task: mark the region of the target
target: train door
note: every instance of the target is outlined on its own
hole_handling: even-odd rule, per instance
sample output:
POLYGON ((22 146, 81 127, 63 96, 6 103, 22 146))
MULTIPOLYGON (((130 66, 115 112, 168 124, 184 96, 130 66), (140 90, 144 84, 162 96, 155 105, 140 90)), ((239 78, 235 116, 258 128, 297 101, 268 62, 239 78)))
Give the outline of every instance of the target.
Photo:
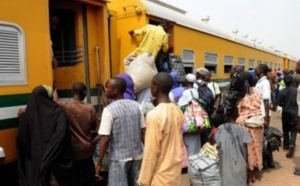
POLYGON ((57 67, 54 71, 54 78, 57 83, 59 96, 67 99, 71 98, 71 90, 72 84, 79 81, 85 83, 88 89, 86 101, 95 105, 99 105, 97 88, 97 83, 104 83, 110 76, 108 37, 107 10, 105 2, 90 0, 59 1, 55 0, 50 0, 50 24, 53 60, 57 62, 57 67))

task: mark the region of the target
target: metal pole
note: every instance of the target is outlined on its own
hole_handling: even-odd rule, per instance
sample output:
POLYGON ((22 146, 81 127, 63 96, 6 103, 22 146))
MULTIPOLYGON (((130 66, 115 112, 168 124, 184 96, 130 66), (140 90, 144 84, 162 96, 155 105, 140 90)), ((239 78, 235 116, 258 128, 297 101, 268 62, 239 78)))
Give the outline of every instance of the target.
POLYGON ((83 27, 84 45, 84 55, 85 73, 86 80, 87 92, 87 102, 90 103, 91 103, 91 99, 90 82, 90 75, 89 64, 88 47, 88 43, 87 20, 87 8, 85 4, 83 4, 82 7, 82 15, 83 27))

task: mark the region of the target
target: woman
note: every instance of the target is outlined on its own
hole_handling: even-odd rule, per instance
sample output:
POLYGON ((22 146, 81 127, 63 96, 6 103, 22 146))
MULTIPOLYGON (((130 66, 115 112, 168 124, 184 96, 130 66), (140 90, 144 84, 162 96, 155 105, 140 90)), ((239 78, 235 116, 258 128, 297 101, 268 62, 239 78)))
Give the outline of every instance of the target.
POLYGON ((125 91, 124 95, 124 99, 136 100, 136 98, 134 92, 134 83, 131 77, 130 75, 129 77, 129 75, 125 73, 122 73, 118 75, 115 77, 119 77, 125 80, 127 85, 126 91, 125 91))
POLYGON ((246 127, 246 128, 252 139, 253 139, 251 143, 247 145, 248 165, 248 183, 251 184, 255 181, 254 174, 254 169, 262 170, 263 166, 262 153, 263 155, 263 134, 264 132, 263 125, 255 127, 250 127, 245 125, 246 120, 254 116, 261 116, 261 110, 260 108, 261 104, 261 100, 260 93, 253 87, 255 86, 253 76, 249 73, 245 71, 245 79, 249 82, 249 87, 246 94, 239 104, 238 106, 239 112, 239 117, 237 118, 236 123, 242 126, 246 127))
POLYGON ((17 139, 19 171, 21 186, 46 186, 50 185, 50 180, 51 172, 53 173, 60 186, 71 186, 76 185, 76 176, 73 171, 73 165, 74 155, 70 139, 66 117, 62 108, 51 99, 52 93, 51 87, 47 86, 38 86, 33 90, 24 115, 21 119, 17 139))
POLYGON ((177 103, 179 99, 182 95, 184 90, 185 90, 184 88, 179 86, 179 82, 177 73, 175 72, 171 72, 170 75, 172 76, 173 80, 173 86, 170 92, 169 96, 171 100, 171 101, 177 103))
MULTIPOLYGON (((196 80, 196 76, 193 74, 187 74, 185 77, 185 82, 186 88, 183 93, 182 97, 180 98, 178 102, 178 106, 180 107, 188 105, 193 99, 199 99, 198 92, 197 90, 193 88, 193 85, 196 80)), ((199 153, 201 146, 201 140, 199 131, 194 133, 187 133, 183 134, 183 139, 188 151, 189 156, 191 156, 199 153)))

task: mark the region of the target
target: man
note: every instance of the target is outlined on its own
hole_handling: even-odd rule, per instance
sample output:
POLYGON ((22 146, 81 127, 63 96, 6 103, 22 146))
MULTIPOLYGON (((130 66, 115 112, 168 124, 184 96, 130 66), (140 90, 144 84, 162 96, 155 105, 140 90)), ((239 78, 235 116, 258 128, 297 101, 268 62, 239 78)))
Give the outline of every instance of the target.
POLYGON ((196 76, 193 74, 190 73, 185 76, 185 83, 184 81, 185 87, 186 89, 184 91, 177 104, 180 108, 181 107, 185 105, 190 104, 188 103, 194 99, 194 98, 198 99, 199 98, 197 90, 193 88, 193 85, 196 80, 196 76))
MULTIPOLYGON (((59 18, 56 16, 51 16, 50 19, 50 28, 51 38, 53 37, 53 33, 56 32, 60 22, 59 18)), ((54 69, 58 67, 58 62, 54 55, 53 48, 55 48, 54 45, 55 47, 55 43, 52 42, 52 38, 51 40, 51 58, 52 68, 54 69)))
MULTIPOLYGON (((265 123, 264 124, 265 128, 268 129, 269 127, 270 117, 271 111, 270 113, 270 108, 271 90, 270 83, 268 79, 267 78, 267 74, 269 69, 267 65, 265 64, 261 64, 255 69, 257 77, 259 78, 257 83, 255 87, 257 88, 261 95, 261 109, 262 115, 264 118, 265 123)), ((276 166, 274 164, 272 152, 270 150, 268 158, 267 156, 266 158, 266 162, 264 162, 264 167, 268 167, 273 168, 276 166)))
POLYGON ((300 83, 300 60, 299 60, 296 65, 295 72, 295 74, 293 76, 293 81, 292 86, 296 88, 298 88, 298 86, 300 83))
POLYGON ((95 109, 92 104, 86 103, 83 101, 86 96, 86 92, 87 88, 85 84, 81 82, 73 83, 72 92, 73 100, 65 102, 59 100, 56 89, 54 92, 53 97, 56 102, 63 108, 66 114, 68 121, 69 127, 71 131, 71 135, 72 145, 75 153, 76 163, 76 167, 78 172, 80 181, 79 185, 84 186, 90 186, 94 185, 94 180, 95 170, 92 156, 95 149, 96 142, 93 141, 95 135, 95 131, 97 127, 96 122, 96 114, 95 109))
MULTIPOLYGON (((298 115, 297 119, 297 123, 296 128, 297 132, 300 133, 300 97, 299 86, 298 84, 297 95, 297 101, 298 111, 297 115, 298 115)), ((294 174, 300 176, 300 167, 299 167, 295 169, 294 174)), ((299 60, 297 64, 296 71, 297 75, 300 70, 300 63, 299 63, 300 61, 299 60)))
MULTIPOLYGON (((210 73, 211 72, 207 71, 209 70, 203 67, 199 68, 196 70, 196 79, 198 83, 206 83, 207 85, 207 82, 205 81, 208 77, 210 73)), ((194 88, 198 89, 198 84, 196 83, 194 83, 194 88)))
POLYGON ((155 57, 156 57, 158 53, 162 48, 163 52, 167 52, 168 48, 168 37, 166 33, 167 33, 169 26, 169 22, 163 19, 159 26, 151 25, 147 25, 143 28, 129 31, 130 36, 143 36, 143 40, 141 42, 139 47, 133 52, 127 56, 124 60, 125 69, 129 66, 132 61, 140 54, 149 52, 150 53, 155 57))
POLYGON ((214 95, 214 106, 215 110, 213 114, 214 116, 219 109, 219 107, 221 99, 221 92, 218 84, 214 82, 211 81, 211 73, 208 71, 209 72, 207 76, 205 77, 205 81, 209 82, 207 84, 207 85, 211 90, 214 95))
POLYGON ((296 126, 296 121, 298 112, 297 99, 297 89, 291 86, 293 79, 294 78, 290 75, 285 75, 284 78, 284 82, 286 86, 286 88, 280 91, 279 94, 278 101, 278 105, 282 107, 282 128, 284 136, 283 145, 284 143, 284 149, 289 151, 286 155, 287 158, 291 158, 293 156, 295 147, 296 147, 296 139, 297 135, 296 126))
POLYGON ((126 83, 124 79, 116 77, 107 81, 105 91, 106 96, 114 101, 104 108, 100 126, 98 133, 100 138, 99 156, 96 168, 96 175, 99 175, 102 168, 102 161, 109 143, 109 156, 110 164, 108 172, 109 172, 109 186, 133 186, 137 185, 136 180, 139 174, 143 153, 142 141, 145 125, 143 115, 137 102, 129 99, 124 99, 124 93, 126 90, 126 83))
MULTIPOLYGON (((210 121, 214 117, 215 111, 214 105, 215 101, 214 100, 214 96, 213 92, 207 85, 207 80, 210 73, 207 69, 202 67, 203 68, 198 68, 196 71, 196 80, 193 86, 196 90, 198 90, 199 99, 200 99, 205 102, 205 105, 202 105, 203 107, 209 115, 210 121)), ((210 135, 211 131, 211 129, 207 129, 207 130, 201 133, 201 146, 203 146, 208 140, 208 136, 210 135)))
POLYGON ((278 82, 277 81, 277 77, 276 73, 273 73, 275 72, 271 70, 273 69, 269 69, 268 73, 267 74, 267 78, 270 82, 271 92, 271 96, 272 110, 275 111, 277 110, 277 105, 276 101, 277 103, 276 96, 276 86, 278 82))
POLYGON ((175 104, 171 102, 168 95, 172 87, 173 81, 172 77, 167 73, 162 72, 155 75, 152 81, 151 92, 155 100, 154 100, 156 107, 148 113, 146 118, 147 128, 145 142, 145 147, 143 161, 141 171, 139 176, 138 183, 143 186, 179 186, 181 177, 182 152, 181 148, 182 140, 182 133, 181 129, 184 121, 184 117, 180 109, 175 104))

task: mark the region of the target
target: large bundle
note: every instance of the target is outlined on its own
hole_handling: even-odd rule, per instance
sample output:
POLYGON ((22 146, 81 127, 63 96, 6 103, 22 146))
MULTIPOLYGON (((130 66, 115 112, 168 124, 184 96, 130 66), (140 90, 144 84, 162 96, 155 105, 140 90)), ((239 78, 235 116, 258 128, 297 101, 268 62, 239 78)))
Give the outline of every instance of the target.
POLYGON ((148 53, 144 53, 139 55, 138 55, 136 59, 130 64, 126 70, 126 73, 130 75, 134 83, 134 89, 135 93, 137 93, 144 89, 150 88, 152 79, 157 72, 157 70, 154 63, 154 56, 148 53))
POLYGON ((219 166, 218 161, 205 154, 197 154, 189 157, 190 162, 188 172, 190 180, 193 186, 200 186, 204 185, 207 186, 221 186, 221 179, 219 166))

